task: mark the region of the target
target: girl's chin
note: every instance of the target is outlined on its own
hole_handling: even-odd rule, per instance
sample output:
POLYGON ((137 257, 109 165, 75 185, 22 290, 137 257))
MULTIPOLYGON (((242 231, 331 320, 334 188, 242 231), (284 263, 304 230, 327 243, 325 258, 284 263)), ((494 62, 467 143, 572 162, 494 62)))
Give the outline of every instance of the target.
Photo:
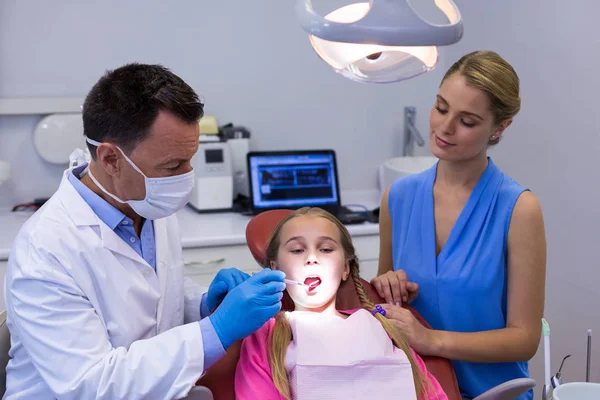
POLYGON ((333 298, 326 301, 298 301, 299 302, 294 301, 296 311, 297 310, 316 312, 320 312, 329 307, 332 303, 333 298))

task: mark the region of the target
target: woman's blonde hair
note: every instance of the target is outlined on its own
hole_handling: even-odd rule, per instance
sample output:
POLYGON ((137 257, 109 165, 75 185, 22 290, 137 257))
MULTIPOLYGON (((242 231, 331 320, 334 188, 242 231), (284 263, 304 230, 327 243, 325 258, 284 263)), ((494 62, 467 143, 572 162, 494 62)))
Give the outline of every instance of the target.
MULTIPOLYGON (((349 263, 351 276, 362 307, 371 313, 376 306, 367 295, 359 277, 359 266, 350 234, 346 228, 339 220, 329 213, 319 208, 312 208, 306 207, 294 211, 286 216, 276 227, 272 233, 267 245, 265 267, 270 266, 272 261, 276 263, 280 242, 280 233, 283 226, 290 220, 299 216, 312 216, 324 218, 334 223, 340 232, 341 243, 346 259, 349 263)), ((274 383, 282 396, 289 400, 291 396, 287 374, 285 368, 285 359, 288 347, 292 339, 292 331, 289 323, 283 312, 279 312, 276 316, 276 320, 270 345, 269 361, 274 383)), ((385 317, 378 312, 374 315, 392 339, 396 347, 404 351, 410 362, 418 399, 426 390, 426 378, 416 363, 411 350, 402 332, 385 317)))
MULTIPOLYGON (((494 117, 494 124, 497 125, 504 121, 517 115, 520 110, 521 101, 519 91, 519 87, 520 83, 519 78, 512 66, 498 54, 492 51, 476 51, 465 55, 450 67, 444 76, 440 85, 447 79, 456 73, 460 73, 466 80, 468 85, 481 90, 486 93, 490 101, 490 107, 494 117)), ((500 136, 499 138, 490 141, 490 145, 496 145, 500 140, 500 136)))

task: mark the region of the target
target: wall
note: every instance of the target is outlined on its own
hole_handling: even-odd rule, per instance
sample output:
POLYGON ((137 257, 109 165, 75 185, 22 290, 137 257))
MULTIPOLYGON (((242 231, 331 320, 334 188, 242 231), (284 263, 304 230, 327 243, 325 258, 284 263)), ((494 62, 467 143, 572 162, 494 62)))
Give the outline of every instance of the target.
MULTIPOLYGON (((521 79, 522 109, 502 141, 490 154, 503 170, 532 191, 541 201, 545 219, 548 249, 545 317, 551 325, 551 349, 552 371, 556 372, 563 357, 569 353, 573 356, 566 361, 563 373, 565 382, 585 380, 586 331, 590 328, 600 335, 600 322, 595 309, 600 303, 600 272, 597 253, 600 196, 599 175, 596 162, 600 149, 600 136, 596 122, 600 60, 597 50, 600 38, 593 30, 600 8, 600 4, 591 1, 563 2, 543 2, 539 0, 472 1, 460 0, 456 3, 460 7, 465 23, 464 40, 447 49, 446 60, 451 61, 475 49, 493 49, 512 63, 521 79)), ((543 346, 531 364, 532 374, 541 389, 543 382, 543 346)), ((592 380, 600 382, 600 346, 596 344, 593 349, 592 380)))
MULTIPOLYGON (((597 53, 599 38, 593 29, 600 5, 591 1, 555 2, 508 0, 502 2, 458 0, 465 22, 465 37, 459 44, 443 49, 440 68, 434 72, 397 85, 359 85, 335 75, 312 51, 296 22, 291 1, 265 2, 184 0, 174 5, 159 1, 95 2, 62 1, 62 6, 39 0, 4 0, 0 5, 0 97, 27 96, 83 96, 104 70, 130 61, 159 62, 171 67, 205 97, 208 112, 217 116, 222 123, 231 121, 248 126, 254 133, 254 148, 268 149, 332 147, 338 151, 342 188, 376 188, 376 168, 382 161, 398 153, 399 137, 396 133, 404 105, 417 105, 417 127, 426 133, 429 109, 443 70, 464 53, 481 48, 495 49, 514 65, 522 80, 523 109, 499 146, 490 153, 499 166, 538 196, 544 209, 548 243, 548 264, 546 316, 552 327, 552 368, 555 372, 563 355, 572 354, 564 369, 565 381, 584 379, 586 329, 591 328, 600 333, 600 319, 595 317, 594 307, 600 303, 600 272, 595 251, 600 215, 596 207, 600 202, 599 176, 595 163, 600 147, 595 118, 600 57, 597 53)), ((52 194, 63 168, 41 162, 31 144, 31 131, 39 117, 0 117, 0 159, 9 159, 13 164, 15 182, 0 187, 0 206, 52 194)), ((532 373, 541 387, 543 372, 540 352, 532 364, 532 373)), ((600 347, 595 346, 592 378, 600 382, 600 347)))
MULTIPOLYGON (((397 85, 367 85, 355 83, 336 74, 316 56, 295 17, 293 2, 228 0, 213 2, 198 0, 182 0, 174 3, 152 0, 85 2, 75 1, 3 0, 0 5, 0 97, 55 96, 84 96, 105 70, 133 61, 164 64, 188 81, 205 99, 207 112, 216 116, 220 123, 232 122, 246 126, 253 131, 253 149, 333 148, 337 151, 342 189, 368 189, 377 187, 377 168, 384 160, 400 154, 400 138, 397 130, 402 126, 403 106, 417 106, 417 124, 422 133, 427 131, 428 115, 442 71, 436 71, 397 85)), ((13 182, 0 186, 0 207, 51 195, 57 186, 64 166, 50 165, 39 158, 32 145, 32 130, 40 117, 0 117, 0 159, 9 159, 13 165, 13 182)))

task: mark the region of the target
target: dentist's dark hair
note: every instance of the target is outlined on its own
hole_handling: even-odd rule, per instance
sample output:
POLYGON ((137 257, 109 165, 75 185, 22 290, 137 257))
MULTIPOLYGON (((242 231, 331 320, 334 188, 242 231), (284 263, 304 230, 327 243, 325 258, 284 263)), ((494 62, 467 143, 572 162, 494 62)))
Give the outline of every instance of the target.
MULTIPOLYGON (((292 212, 282 219, 272 232, 267 246, 265 263, 264 267, 270 267, 272 263, 276 264, 280 245, 280 234, 283 227, 288 221, 300 216, 312 216, 324 218, 335 224, 339 231, 341 243, 345 257, 350 267, 350 274, 360 301, 363 308, 370 312, 375 309, 375 305, 366 293, 360 279, 359 272, 359 265, 354 246, 352 242, 351 236, 346 228, 336 217, 322 209, 305 207, 292 212)), ((284 313, 280 311, 275 317, 276 321, 270 343, 269 362, 274 383, 281 395, 286 399, 291 400, 289 382, 285 368, 285 359, 288 347, 292 339, 292 332, 291 327, 284 313)), ((374 316, 382 325, 385 330, 392 339, 394 345, 404 351, 411 365, 417 396, 420 400, 427 391, 428 381, 416 362, 411 349, 402 331, 395 326, 392 322, 378 312, 374 316)))
MULTIPOLYGON (((151 129, 160 111, 169 112, 184 122, 191 124, 197 123, 204 113, 204 105, 190 86, 164 66, 135 63, 131 63, 116 69, 107 71, 91 89, 85 100, 82 111, 84 136, 99 142, 111 142, 117 145, 128 154, 134 149, 136 145, 148 137, 151 129)), ((88 144, 92 157, 96 159, 96 147, 88 144)))

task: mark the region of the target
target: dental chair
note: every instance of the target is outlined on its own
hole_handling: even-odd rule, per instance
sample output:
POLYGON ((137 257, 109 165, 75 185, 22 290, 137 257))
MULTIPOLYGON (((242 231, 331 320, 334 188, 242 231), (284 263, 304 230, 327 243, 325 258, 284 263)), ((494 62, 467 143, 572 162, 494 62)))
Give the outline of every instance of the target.
MULTIPOLYGON (((235 372, 241 349, 241 341, 238 341, 227 350, 225 357, 207 370, 205 375, 199 380, 198 384, 208 388, 213 394, 215 400, 235 400, 235 393, 234 386, 235 372)), ((292 210, 272 210, 260 214, 254 217, 249 223, 246 230, 246 238, 247 244, 255 260, 261 265, 265 265, 267 244, 271 233, 277 225, 292 210)), ((436 378, 450 400, 461 400, 460 392, 454 370, 450 361, 444 358, 421 355, 429 372, 436 378)), ((535 380, 527 378, 512 380, 499 385, 478 396, 474 400, 513 400, 520 395, 535 387, 535 380)), ((341 284, 337 295, 336 304, 338 309, 346 310, 362 308, 353 284, 348 281, 341 284)), ((386 302, 377 293, 370 283, 362 279, 361 280, 365 290, 373 302, 378 303, 386 302)), ((282 309, 286 311, 294 310, 294 303, 285 291, 282 301, 282 309)), ((432 329, 429 325, 415 309, 408 305, 402 306, 411 311, 418 321, 427 328, 432 329)))
MULTIPOLYGON (((236 343, 227 350, 226 356, 210 368, 198 383, 210 389, 214 396, 215 400, 235 400, 234 381, 235 371, 240 352, 241 341, 236 343)), ((247 226, 246 233, 247 244, 253 256, 260 265, 264 265, 266 257, 266 248, 269 236, 281 219, 291 212, 290 210, 272 210, 260 214, 252 219, 247 226)), ((451 364, 448 360, 436 357, 422 356, 428 370, 438 381, 448 396, 449 400, 461 400, 455 374, 451 364)), ((337 309, 348 310, 362 308, 352 281, 347 281, 341 285, 337 296, 336 303, 337 309)), ((363 285, 370 298, 376 303, 382 303, 385 301, 380 298, 370 283, 362 280, 363 285)), ((294 310, 294 303, 285 291, 282 301, 282 309, 286 311, 294 310)), ((420 315, 411 306, 404 306, 409 309, 423 325, 429 327, 420 315)))

